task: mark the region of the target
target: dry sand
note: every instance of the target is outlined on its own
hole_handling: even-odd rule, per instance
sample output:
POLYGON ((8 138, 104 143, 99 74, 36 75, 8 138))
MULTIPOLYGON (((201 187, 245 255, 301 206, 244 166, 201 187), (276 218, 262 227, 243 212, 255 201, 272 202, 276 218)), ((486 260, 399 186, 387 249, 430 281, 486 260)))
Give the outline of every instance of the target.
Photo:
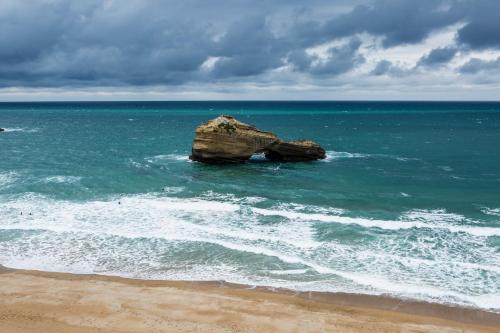
POLYGON ((150 281, 91 275, 78 275, 5 269, 0 269, 0 333, 38 332, 62 333, 99 332, 254 332, 262 333, 301 332, 437 332, 441 333, 462 332, 500 332, 500 315, 471 309, 457 308, 418 302, 405 302, 390 298, 342 294, 295 294, 284 291, 277 292, 264 289, 249 289, 243 286, 217 283, 150 281))

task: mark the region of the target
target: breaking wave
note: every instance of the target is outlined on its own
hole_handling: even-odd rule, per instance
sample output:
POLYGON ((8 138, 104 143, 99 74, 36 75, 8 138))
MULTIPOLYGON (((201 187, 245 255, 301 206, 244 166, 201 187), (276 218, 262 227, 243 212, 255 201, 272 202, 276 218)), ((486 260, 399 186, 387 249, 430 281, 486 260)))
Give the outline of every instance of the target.
POLYGON ((4 132, 20 132, 31 133, 38 132, 38 129, 22 128, 4 128, 4 132))
POLYGON ((495 254, 495 248, 487 246, 486 237, 500 236, 500 228, 471 225, 465 217, 442 210, 412 210, 404 213, 396 220, 380 220, 348 216, 349 212, 340 208, 293 204, 270 204, 264 197, 237 198, 233 195, 208 192, 199 197, 189 198, 171 197, 184 188, 170 188, 162 194, 156 193, 115 197, 102 200, 76 202, 55 200, 45 196, 33 194, 2 198, 0 234, 10 234, 0 245, 0 263, 13 267, 88 273, 98 273, 147 278, 206 280, 223 279, 232 282, 307 290, 364 292, 377 294, 385 293, 427 300, 465 304, 485 308, 500 309, 500 302, 495 287, 500 279, 500 261, 495 254), (335 237, 347 227, 357 228, 358 232, 384 232, 371 242, 344 242, 335 237), (326 227, 329 231, 317 232, 326 227))
POLYGON ((186 154, 168 154, 164 155, 158 155, 151 157, 146 158, 146 161, 152 163, 159 161, 190 161, 188 155, 186 154))
POLYGON ((500 208, 493 208, 483 207, 481 210, 484 214, 494 216, 500 216, 500 208))
POLYGON ((49 176, 44 178, 43 181, 43 182, 48 183, 71 184, 79 182, 82 178, 83 177, 73 176, 66 176, 59 175, 55 176, 49 176))
POLYGON ((12 184, 19 178, 19 174, 15 172, 11 171, 9 172, 0 173, 0 186, 3 187, 9 186, 12 184))
POLYGON ((393 155, 379 154, 353 153, 348 152, 334 151, 326 151, 326 158, 322 161, 330 161, 342 159, 363 158, 361 159, 368 158, 383 158, 392 159, 405 162, 405 161, 420 160, 416 158, 412 158, 396 156, 393 155))

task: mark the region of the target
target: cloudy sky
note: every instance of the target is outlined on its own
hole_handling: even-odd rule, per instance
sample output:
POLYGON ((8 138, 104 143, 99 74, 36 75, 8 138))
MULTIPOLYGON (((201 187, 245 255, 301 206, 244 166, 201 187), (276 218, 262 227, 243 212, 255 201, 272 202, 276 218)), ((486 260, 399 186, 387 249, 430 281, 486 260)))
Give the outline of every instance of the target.
POLYGON ((500 0, 488 0, 225 0, 0 0, 0 101, 33 100, 140 100, 251 99, 420 100, 500 100, 500 0))

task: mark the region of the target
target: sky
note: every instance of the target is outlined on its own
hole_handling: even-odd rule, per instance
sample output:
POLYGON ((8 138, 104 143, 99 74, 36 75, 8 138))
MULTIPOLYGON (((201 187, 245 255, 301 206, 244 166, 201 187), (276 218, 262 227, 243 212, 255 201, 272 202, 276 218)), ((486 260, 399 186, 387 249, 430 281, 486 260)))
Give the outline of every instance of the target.
POLYGON ((0 0, 0 101, 105 100, 500 100, 500 0, 492 0, 237 0, 0 0))

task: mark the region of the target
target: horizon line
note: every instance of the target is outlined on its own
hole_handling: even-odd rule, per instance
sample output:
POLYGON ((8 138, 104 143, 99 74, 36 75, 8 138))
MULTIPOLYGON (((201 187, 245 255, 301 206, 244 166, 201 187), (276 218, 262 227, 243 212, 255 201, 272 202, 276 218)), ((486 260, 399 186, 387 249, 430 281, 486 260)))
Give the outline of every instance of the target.
POLYGON ((17 100, 7 101, 0 101, 0 104, 13 103, 92 103, 119 103, 142 102, 160 103, 169 102, 248 102, 295 102, 299 103, 310 102, 384 102, 409 102, 432 103, 446 102, 467 103, 500 103, 500 99, 496 100, 461 100, 457 99, 455 100, 451 99, 435 100, 404 100, 406 99, 398 100, 394 99, 382 100, 351 100, 347 99, 343 100, 342 99, 336 100, 307 99, 299 100, 274 99, 270 100, 238 99, 223 99, 219 100, 213 99, 209 99, 205 100, 201 99, 185 100, 181 99, 161 100, 140 100, 132 99, 130 100, 31 100, 21 101, 17 100))

